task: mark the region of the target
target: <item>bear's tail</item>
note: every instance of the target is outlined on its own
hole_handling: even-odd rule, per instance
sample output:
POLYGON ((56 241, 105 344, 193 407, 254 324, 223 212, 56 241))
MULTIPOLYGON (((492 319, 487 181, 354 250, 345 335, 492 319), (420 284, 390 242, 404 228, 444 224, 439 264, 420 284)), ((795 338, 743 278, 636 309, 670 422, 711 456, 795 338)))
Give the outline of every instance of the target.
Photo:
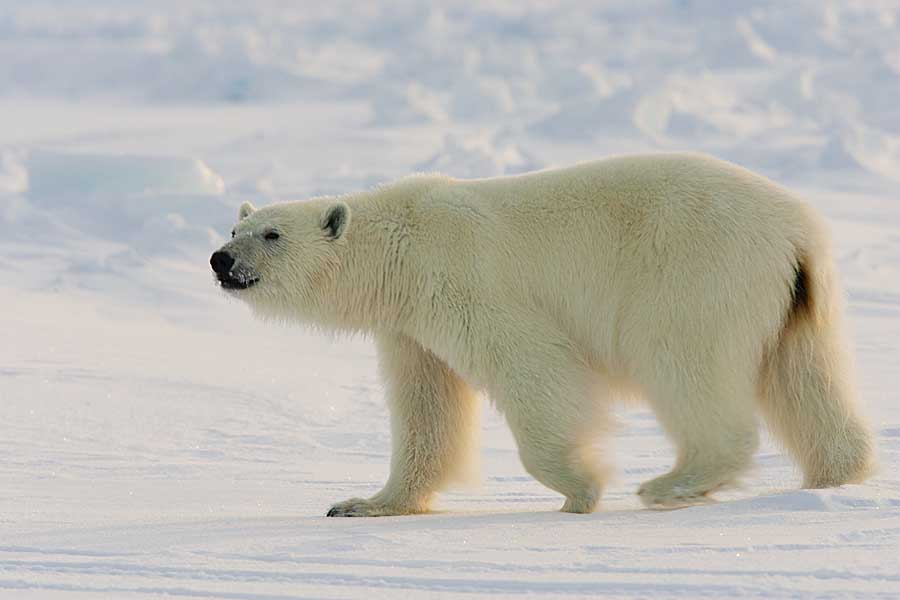
POLYGON ((821 488, 862 481, 873 472, 875 465, 874 438, 866 422, 860 415, 855 395, 852 363, 841 330, 842 302, 834 265, 822 227, 815 219, 810 231, 815 239, 796 259, 790 306, 780 335, 764 358, 760 381, 762 410, 768 425, 802 467, 805 488, 821 488))

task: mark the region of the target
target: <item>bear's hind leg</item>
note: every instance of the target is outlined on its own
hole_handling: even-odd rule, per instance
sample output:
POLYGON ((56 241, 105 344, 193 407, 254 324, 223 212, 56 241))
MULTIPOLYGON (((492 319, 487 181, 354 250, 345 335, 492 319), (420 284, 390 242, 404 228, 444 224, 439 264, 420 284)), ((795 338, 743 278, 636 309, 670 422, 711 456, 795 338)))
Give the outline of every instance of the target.
POLYGON ((380 516, 427 513, 435 493, 452 481, 469 479, 475 467, 480 414, 478 398, 471 388, 442 361, 413 340, 403 336, 382 336, 377 339, 380 366, 385 383, 391 418, 392 444, 391 471, 388 481, 382 490, 370 498, 355 498, 335 504, 328 512, 328 516, 380 516))
POLYGON ((677 453, 676 464, 670 472, 642 484, 638 491, 639 498, 648 507, 666 508, 694 504, 707 501, 707 494, 730 484, 749 467, 758 443, 758 434, 754 411, 755 398, 753 386, 748 384, 731 384, 714 378, 708 373, 679 377, 677 382, 653 386, 649 393, 649 400, 663 428, 676 447, 677 453))

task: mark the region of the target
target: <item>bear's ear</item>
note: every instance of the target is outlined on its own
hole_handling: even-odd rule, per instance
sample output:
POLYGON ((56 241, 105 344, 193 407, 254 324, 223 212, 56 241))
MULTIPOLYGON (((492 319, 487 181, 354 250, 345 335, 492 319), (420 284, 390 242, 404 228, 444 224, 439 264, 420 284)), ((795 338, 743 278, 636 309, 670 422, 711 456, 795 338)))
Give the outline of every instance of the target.
POLYGON ((238 216, 240 221, 244 219, 256 211, 256 209, 252 203, 248 202, 245 202, 240 206, 238 216))
POLYGON ((348 205, 342 202, 338 202, 328 207, 325 212, 322 221, 322 227, 328 237, 333 240, 340 238, 346 230, 350 220, 350 209, 348 205))

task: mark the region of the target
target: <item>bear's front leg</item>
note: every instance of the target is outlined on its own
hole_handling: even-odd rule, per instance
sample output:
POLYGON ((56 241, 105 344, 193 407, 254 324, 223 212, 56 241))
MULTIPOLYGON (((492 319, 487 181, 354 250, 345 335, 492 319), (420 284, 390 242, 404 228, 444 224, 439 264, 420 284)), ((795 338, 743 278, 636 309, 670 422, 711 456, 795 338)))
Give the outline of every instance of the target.
POLYGON ((369 499, 356 498, 334 504, 326 515, 332 517, 385 516, 423 513, 428 511, 435 494, 453 480, 465 478, 473 463, 479 431, 479 407, 477 397, 468 385, 443 362, 410 338, 381 336, 376 340, 381 371, 384 378, 391 417, 392 441, 391 473, 383 489, 369 499))
MULTIPOLYGON (((598 504, 607 470, 594 452, 593 444, 608 426, 607 408, 593 396, 595 380, 592 373, 572 351, 565 338, 548 328, 545 332, 522 336, 517 345, 509 346, 519 351, 514 355, 497 350, 493 354, 499 357, 491 393, 504 414, 516 439, 522 464, 533 477, 546 486, 563 494, 566 498, 561 511, 573 513, 591 513, 598 504)), ((537 317, 521 320, 536 328, 537 317)), ((501 339, 516 340, 515 332, 508 332, 501 339)))

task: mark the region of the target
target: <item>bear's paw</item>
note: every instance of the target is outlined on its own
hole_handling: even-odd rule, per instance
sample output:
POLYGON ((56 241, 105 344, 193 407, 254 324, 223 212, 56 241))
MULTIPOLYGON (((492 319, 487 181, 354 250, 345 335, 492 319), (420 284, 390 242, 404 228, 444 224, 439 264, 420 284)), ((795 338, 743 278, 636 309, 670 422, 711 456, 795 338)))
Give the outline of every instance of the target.
POLYGON ((670 509, 686 507, 714 502, 708 495, 711 491, 720 486, 712 486, 695 483, 688 477, 667 474, 642 484, 637 492, 642 503, 647 507, 653 509, 670 509))
POLYGON ((404 506, 382 501, 375 499, 351 498, 351 499, 334 504, 325 515, 331 517, 370 517, 404 515, 421 513, 422 511, 410 506, 404 506))

